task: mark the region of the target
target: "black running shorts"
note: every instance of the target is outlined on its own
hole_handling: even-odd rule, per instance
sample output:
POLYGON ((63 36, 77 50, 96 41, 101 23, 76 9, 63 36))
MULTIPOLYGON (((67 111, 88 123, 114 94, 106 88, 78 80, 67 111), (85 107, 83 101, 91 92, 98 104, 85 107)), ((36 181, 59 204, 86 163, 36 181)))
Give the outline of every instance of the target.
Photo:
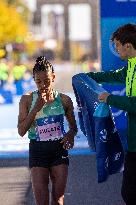
POLYGON ((63 144, 60 143, 61 140, 53 141, 48 141, 44 142, 42 141, 30 140, 29 147, 29 166, 30 168, 35 167, 39 167, 48 168, 54 166, 61 165, 59 164, 64 164, 69 165, 68 151, 63 148, 63 144))

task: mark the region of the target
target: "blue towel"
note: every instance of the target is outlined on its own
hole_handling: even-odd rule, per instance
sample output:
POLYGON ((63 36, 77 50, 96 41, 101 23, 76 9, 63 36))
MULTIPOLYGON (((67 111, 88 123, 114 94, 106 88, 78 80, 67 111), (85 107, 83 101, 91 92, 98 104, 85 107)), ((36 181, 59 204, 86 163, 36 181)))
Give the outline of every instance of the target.
POLYGON ((76 75, 72 77, 72 83, 74 91, 76 98, 78 108, 78 114, 80 127, 84 135, 87 137, 90 148, 94 151, 96 151, 96 157, 98 177, 98 183, 106 181, 109 175, 119 172, 123 170, 124 154, 123 148, 121 142, 118 131, 117 131, 111 111, 110 107, 105 103, 100 103, 98 100, 98 94, 106 91, 92 79, 85 74, 81 73, 76 75))

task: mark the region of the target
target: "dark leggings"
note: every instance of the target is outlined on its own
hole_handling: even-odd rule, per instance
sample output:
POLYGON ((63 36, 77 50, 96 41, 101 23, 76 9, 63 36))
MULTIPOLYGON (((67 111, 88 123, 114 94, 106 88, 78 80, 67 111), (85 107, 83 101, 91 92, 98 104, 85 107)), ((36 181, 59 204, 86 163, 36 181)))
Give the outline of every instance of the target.
POLYGON ((126 205, 136 205, 136 152, 128 152, 126 155, 125 159, 124 170, 123 176, 122 187, 121 191, 124 202, 125 200, 126 205))

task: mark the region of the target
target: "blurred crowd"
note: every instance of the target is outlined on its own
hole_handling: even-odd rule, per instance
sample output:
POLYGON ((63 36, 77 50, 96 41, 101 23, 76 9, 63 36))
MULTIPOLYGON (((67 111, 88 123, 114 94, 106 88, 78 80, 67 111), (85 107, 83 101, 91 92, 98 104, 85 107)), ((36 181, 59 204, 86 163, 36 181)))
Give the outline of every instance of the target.
POLYGON ((12 101, 12 96, 17 95, 21 95, 29 90, 34 89, 35 85, 33 79, 31 69, 31 62, 30 62, 26 64, 21 64, 19 61, 15 62, 6 60, 8 59, 2 58, 4 59, 0 59, 0 104, 7 103, 11 103, 12 101), (6 100, 7 102, 4 101, 6 100))
MULTIPOLYGON (((26 61, 24 62, 26 63, 20 63, 22 62, 18 60, 18 61, 7 60, 6 58, 1 58, 0 61, 0 104, 11 103, 13 102, 13 96, 17 95, 19 96, 29 91, 29 90, 33 90, 35 89, 35 85, 32 74, 32 70, 34 63, 32 60, 26 61)), ((84 72, 95 71, 99 70, 99 64, 98 62, 85 61, 81 63, 73 63, 71 67, 74 67, 76 70, 78 67, 78 71, 76 72, 84 72)), ((56 66, 55 69, 60 67, 64 67, 64 65, 61 61, 61 65, 59 62, 58 65, 55 61, 56 66)))

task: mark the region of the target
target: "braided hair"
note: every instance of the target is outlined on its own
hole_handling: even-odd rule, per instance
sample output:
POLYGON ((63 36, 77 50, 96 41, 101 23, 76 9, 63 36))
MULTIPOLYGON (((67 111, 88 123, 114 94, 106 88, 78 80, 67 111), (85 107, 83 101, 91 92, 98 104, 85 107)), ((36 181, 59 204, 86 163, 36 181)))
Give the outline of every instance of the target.
POLYGON ((36 62, 33 68, 33 77, 36 75, 34 74, 40 71, 52 71, 50 72, 54 73, 54 69, 51 63, 43 56, 39 56, 36 60, 36 62))

